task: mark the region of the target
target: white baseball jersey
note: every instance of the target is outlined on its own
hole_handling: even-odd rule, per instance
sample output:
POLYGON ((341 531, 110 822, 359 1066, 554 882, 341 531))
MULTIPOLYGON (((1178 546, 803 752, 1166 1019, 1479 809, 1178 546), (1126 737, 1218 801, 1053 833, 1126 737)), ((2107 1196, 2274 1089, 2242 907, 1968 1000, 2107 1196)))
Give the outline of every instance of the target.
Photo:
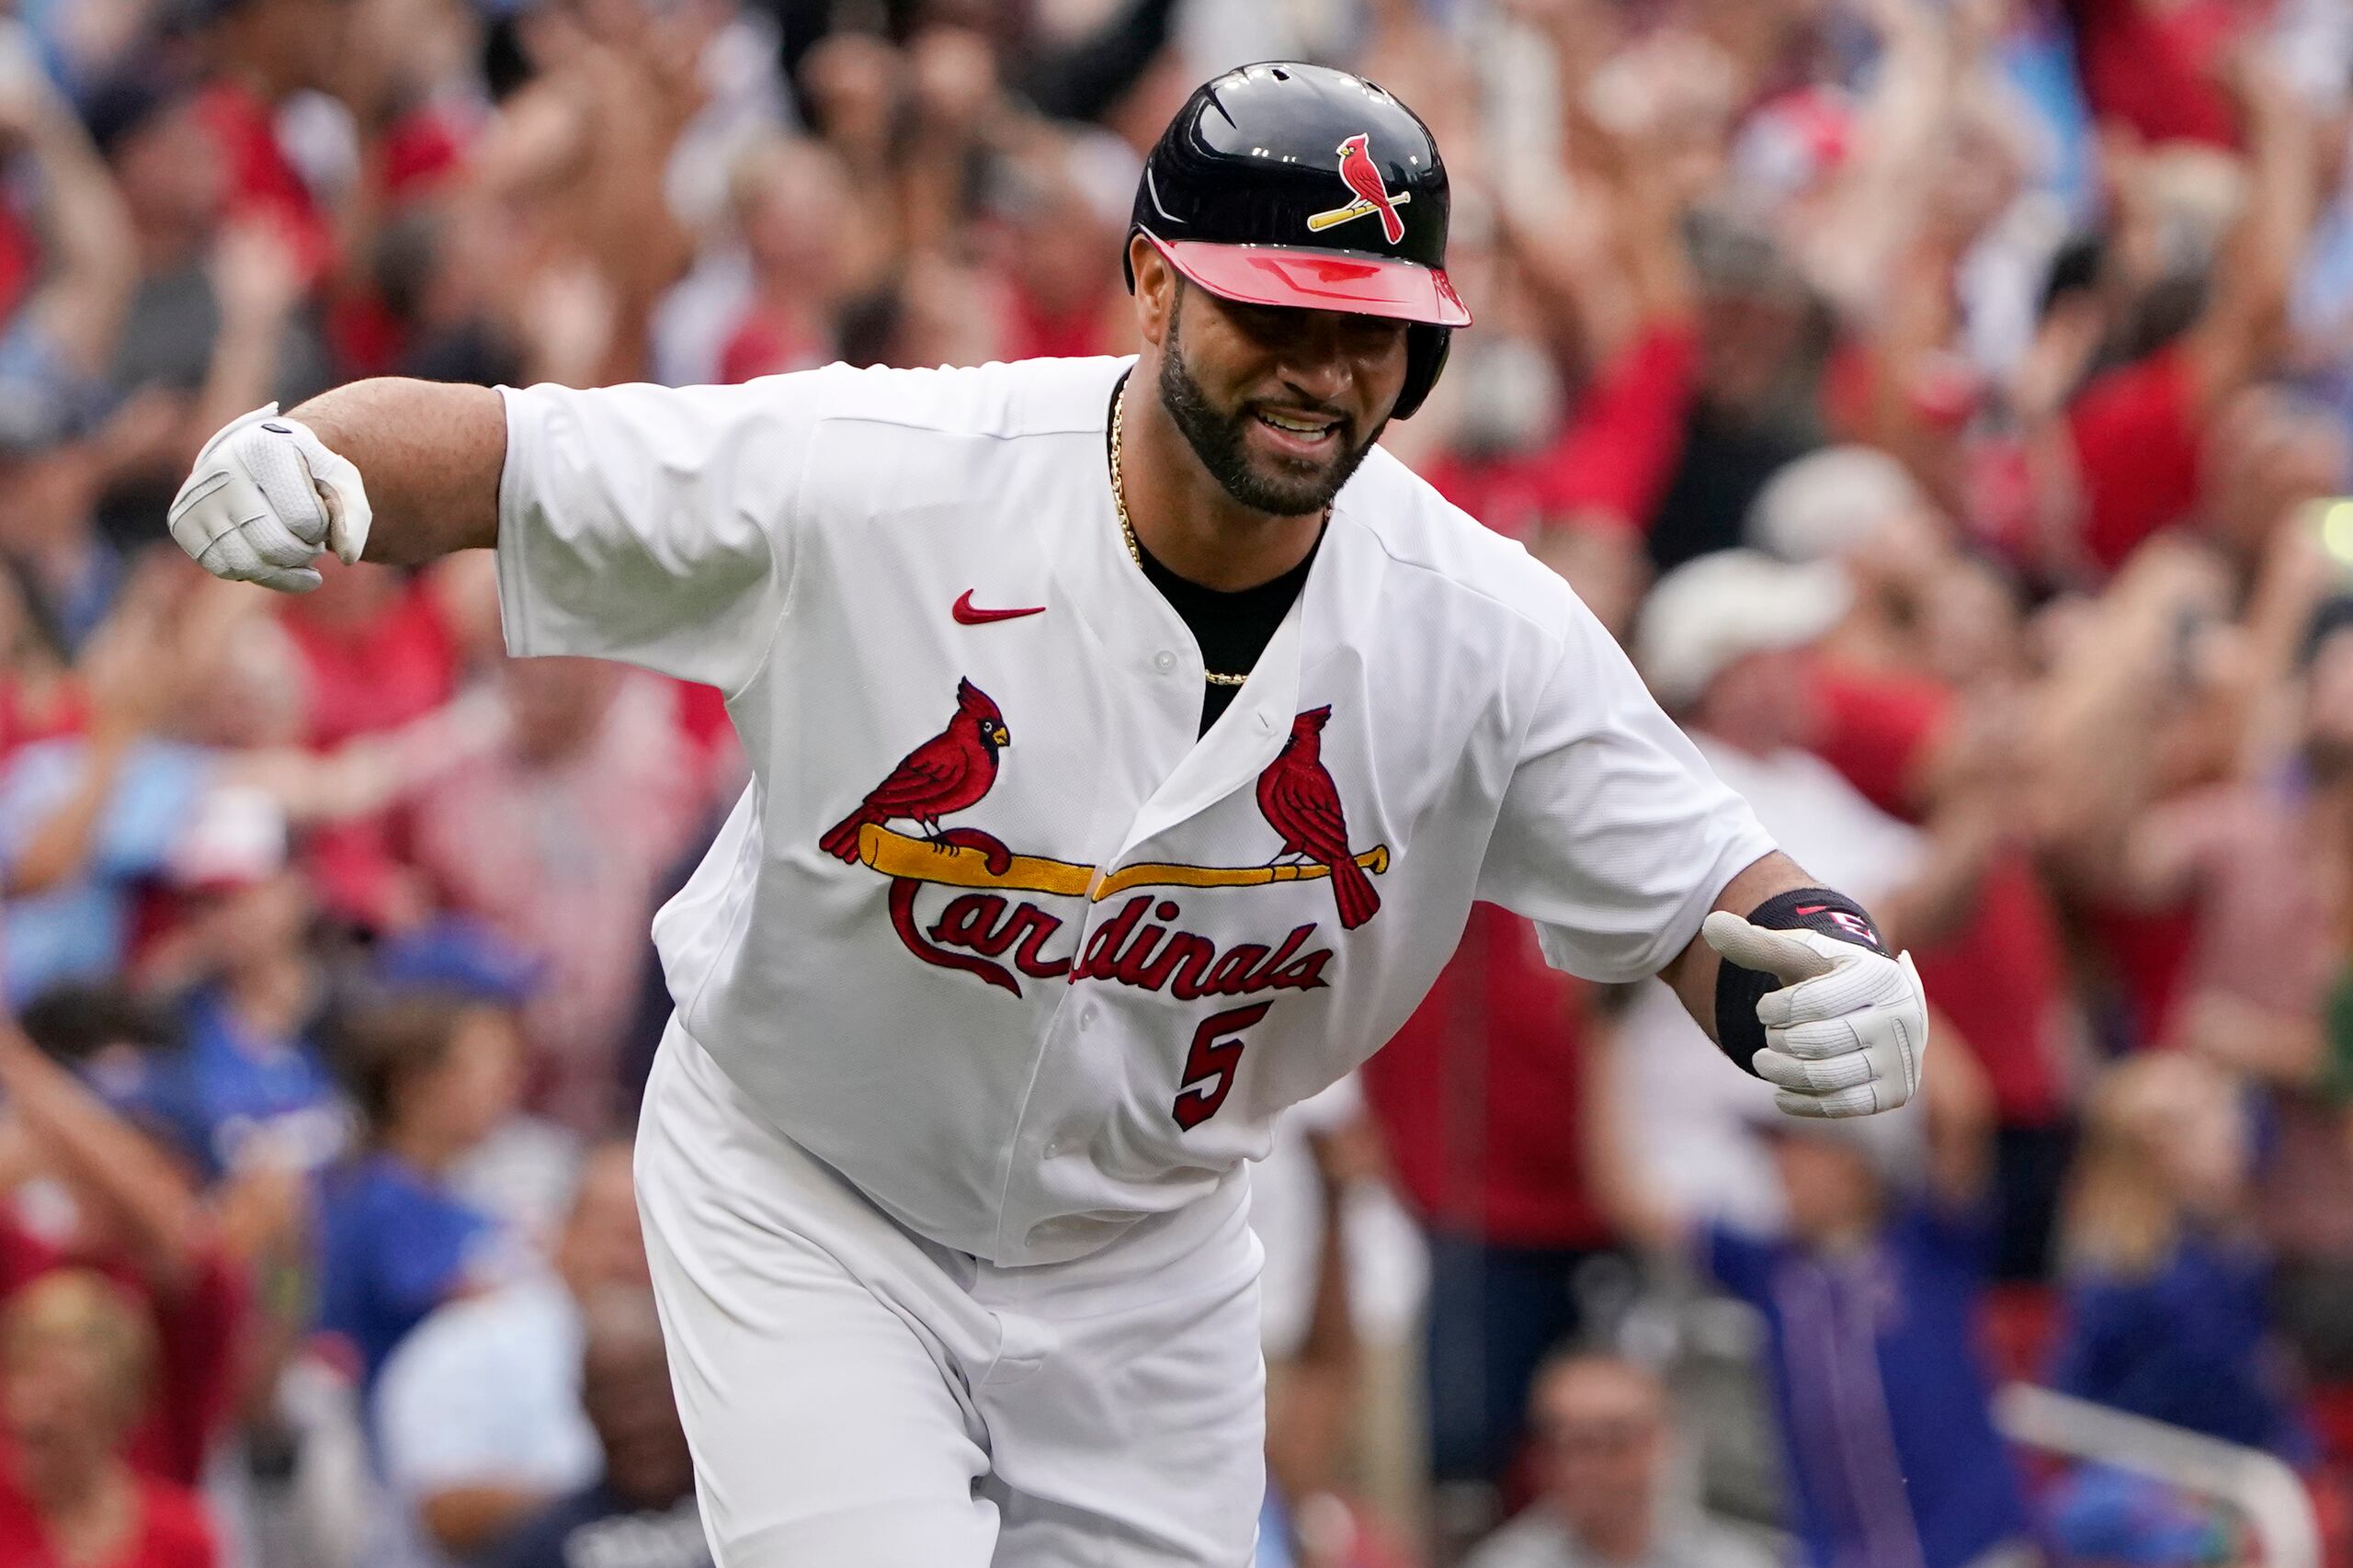
POLYGON ((654 931, 682 1024, 780 1130, 924 1238, 1002 1265, 1068 1260, 1212 1189, 1267 1148, 1274 1117, 1358 1065, 1405 1019, 1452 950, 1474 898, 1533 918, 1554 964, 1603 982, 1651 976, 1688 943, 1722 886, 1772 843, 1650 699, 1617 646, 1559 578, 1377 450, 1341 493, 1303 589, 1226 713, 1199 735, 1204 665, 1189 630, 1126 552, 1107 476, 1108 397, 1128 361, 1104 358, 935 371, 832 369, 721 388, 508 389, 497 574, 510 652, 615 657, 723 689, 754 777, 694 879, 658 915, 654 931))

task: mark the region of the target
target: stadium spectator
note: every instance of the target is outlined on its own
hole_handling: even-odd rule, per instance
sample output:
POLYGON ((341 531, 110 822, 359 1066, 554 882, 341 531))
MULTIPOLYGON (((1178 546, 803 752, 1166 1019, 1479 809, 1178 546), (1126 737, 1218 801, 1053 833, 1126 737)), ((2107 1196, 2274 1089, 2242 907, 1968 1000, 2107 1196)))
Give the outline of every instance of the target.
POLYGON ((280 114, 300 95, 347 89, 366 62, 365 51, 354 47, 352 8, 317 5, 314 0, 208 0, 196 8, 196 49, 204 78, 196 111, 227 172, 226 214, 233 220, 261 222, 283 233, 294 249, 299 274, 309 284, 321 282, 337 259, 332 207, 307 176, 297 152, 316 152, 280 114))
POLYGON ((1393 1481, 1393 1449, 1412 1447, 1393 1389, 1384 1389, 1378 1370, 1394 1361, 1411 1308, 1417 1256, 1404 1232, 1410 1228, 1381 1176, 1378 1133, 1365 1109, 1361 1085, 1350 1076, 1303 1103, 1280 1125, 1274 1148, 1254 1168, 1250 1222, 1267 1253, 1261 1282, 1261 1336, 1267 1366, 1267 1495, 1256 1568, 1398 1568, 1398 1530, 1383 1511, 1398 1500, 1381 1494, 1393 1481))
MULTIPOLYGON (((2211 235, 2203 301, 2186 327, 2177 326, 2180 298, 2198 292, 2182 272, 2155 279, 2125 307, 2139 316, 2108 322, 2109 342, 2131 357, 2094 375, 2064 412, 2065 436, 2077 477, 2080 524, 2043 567, 2061 576, 2111 573, 2137 545, 2158 529, 2191 520, 2215 495, 2215 481, 2241 462, 2265 423, 2258 405, 2226 419, 2224 410, 2276 353, 2296 257, 2311 224, 2313 199, 2313 127, 2296 94, 2283 87, 2258 51, 2235 53, 2226 78, 2249 131, 2244 199, 2226 234, 2211 235), (2131 353, 2135 331, 2161 342, 2131 353), (2176 324, 2148 318, 2170 306, 2176 324)), ((2126 162, 2118 172, 2123 223, 2187 231, 2196 244, 2196 211, 2164 206, 2173 194, 2163 176, 2182 165, 2177 153, 2171 164, 2126 162)), ((2133 257, 2111 255, 2103 261, 2130 268, 2133 257)))
POLYGON ((731 382, 829 363, 840 357, 835 328, 844 299, 857 285, 861 266, 870 270, 872 240, 863 231, 870 222, 838 156, 821 142, 779 135, 747 147, 738 158, 731 183, 731 206, 743 240, 752 278, 749 304, 720 348, 715 379, 731 382))
POLYGON ((1431 1271, 1422 1371, 1430 1471, 1468 1536, 1482 1533, 1499 1517, 1500 1485, 1518 1453, 1532 1376, 1549 1351, 1584 1332, 1579 1272, 1614 1245, 1614 1233, 1588 1194, 1578 1139, 1597 1003, 1593 989, 1544 965, 1533 928, 1489 904, 1475 906, 1456 957, 1405 1027, 1365 1068, 1364 1081, 1402 1190, 1428 1234, 1431 1271))
POLYGON ((2334 1380, 2353 1368, 2341 1322, 2342 1286, 2353 1256, 2353 1155, 2332 1079, 2325 1010, 2344 957, 2336 925, 2345 896, 2339 876, 2345 804, 2353 791, 2353 603, 2334 595, 2334 568, 2306 531, 2283 532, 2249 638, 2258 661, 2279 666, 2264 677, 2290 693, 2277 735, 2250 747, 2259 756, 2242 777, 2172 795, 2150 807, 2125 830, 2114 872, 2124 897, 2148 906, 2187 900, 2192 920, 2170 1040, 2252 1082, 2265 1128, 2256 1182, 2256 1227, 2281 1267, 2277 1312, 2314 1373, 2334 1380))
MULTIPOLYGON (((523 1009, 544 983, 544 963, 475 919, 441 915, 375 943, 369 950, 369 981, 393 994, 422 993, 498 1013, 519 1039, 523 1009)), ((536 1251, 551 1242, 577 1182, 581 1143, 572 1133, 537 1116, 525 1113, 504 1116, 480 1143, 450 1164, 449 1185, 463 1200, 494 1220, 536 1251)))
POLYGON ((0 544, 65 648, 76 649, 104 618, 125 571, 122 557, 95 528, 95 507, 106 470, 106 435, 114 395, 107 377, 134 279, 130 226, 120 196, 72 106, 43 75, 20 28, 0 32, 0 150, 35 180, 40 198, 32 216, 46 238, 44 273, 13 306, 0 330, 0 544))
MULTIPOLYGON (((1788 565, 1750 551, 1727 551, 1689 561, 1662 578, 1646 601, 1634 642, 1638 667, 1718 776, 1745 796, 1779 843, 1812 872, 1863 891, 1892 945, 1917 944, 1948 930, 1971 898, 1987 843, 1972 831, 1923 834, 1875 808, 1804 744, 1817 725, 1813 651, 1847 613, 1854 594, 1844 574, 1833 564, 1788 565)), ((1632 994, 1615 1024, 1612 1116, 1622 1119, 1641 1149, 1648 1178, 1685 1207, 1764 1227, 1777 1223, 1779 1199, 1768 1151, 1754 1135, 1755 1113, 1767 1098, 1759 1083, 1722 1073, 1717 1051, 1660 988, 1645 987, 1632 994)))
POLYGON ((2029 1551, 2029 1524, 2019 1482, 1993 1425, 1973 1335, 1993 1239, 1986 1205, 1992 1108, 1982 1079, 1952 1051, 1925 1078, 1921 1110, 1863 1125, 1790 1119, 1756 1105, 1756 1132, 1768 1148, 1784 1224, 1772 1235, 1663 1202, 1655 1174, 1632 1162, 1607 1118, 1592 1119, 1597 1180, 1621 1226, 1658 1253, 1688 1257, 1722 1290, 1763 1315, 1792 1528, 1812 1564, 1912 1560, 1931 1568, 1961 1568, 1994 1554, 2029 1551))
MULTIPOLYGON (((107 979, 127 965, 136 882, 162 872, 182 820, 191 812, 204 779, 196 759, 154 739, 169 697, 148 661, 174 645, 146 587, 127 597, 112 623, 46 700, 53 714, 40 726, 54 733, 14 748, 0 765, 0 865, 9 897, 0 915, 0 956, 8 997, 17 1005, 59 983, 107 979)), ((33 625, 28 595, 27 637, 40 665, 63 649, 33 625)))
POLYGON ((1564 1355, 1549 1361, 1535 1379, 1529 1424, 1536 1438, 1540 1491, 1537 1501, 1469 1554, 1462 1568, 1761 1568, 1776 1559, 1760 1542, 1707 1519, 1677 1492, 1675 1432, 1666 1392, 1651 1372, 1629 1361, 1599 1355, 1564 1355))
POLYGON ((233 1170, 264 1163, 305 1172, 321 1168, 342 1153, 350 1135, 350 1114, 312 1035, 325 1000, 325 975, 309 939, 311 885, 287 864, 286 828, 274 803, 256 790, 216 790, 203 801, 174 866, 172 879, 185 907, 177 953, 198 982, 180 1003, 183 1046, 175 1053, 153 1056, 138 1097, 144 1114, 171 1130, 208 1183, 233 1170))
MULTIPOLYGON (((178 1483, 195 1484, 238 1406, 252 1301, 247 1273, 206 1210, 176 1153, 142 1132, 25 1035, 12 1027, 0 1028, 0 1088, 7 1097, 6 1185, 13 1200, 0 1209, 0 1292, 62 1267, 100 1272, 144 1305, 155 1350, 146 1396, 129 1430, 129 1459, 139 1470, 178 1483)), ((92 1049, 85 1059, 97 1067, 109 1057, 141 1051, 141 1022, 102 1004, 70 1021, 52 1009, 46 1019, 92 1049)))
POLYGON ((678 733, 672 687, 656 677, 589 659, 515 661, 500 673, 499 687, 508 727, 503 745, 446 775, 412 810, 415 861, 438 888, 443 906, 478 916, 511 941, 545 960, 544 983, 524 1014, 539 1105, 557 1119, 586 1133, 603 1128, 613 1112, 620 1051, 635 1006, 636 958, 645 944, 657 881, 702 818, 701 778, 678 733))
MULTIPOLYGON (((2059 909, 2036 848, 2058 801, 2081 794, 2091 746, 2117 744, 2115 723, 2074 707, 2060 720, 2041 711, 2071 700, 2075 684, 2057 672, 2032 672, 2012 588, 1959 549, 1954 531, 1902 463, 1880 449, 1851 445, 1822 449, 1785 467, 1768 482, 1748 516, 1749 542, 1785 562, 1836 562, 1855 587, 1845 619, 1824 638, 1813 672, 1812 725, 1804 743, 1879 810, 1911 824, 1938 824, 1946 836, 1983 846, 1984 864, 1953 933, 1915 952, 1931 1002, 1952 1022, 1992 1081, 1998 1112, 1997 1195, 2003 1219, 1997 1271, 2003 1278, 2038 1278, 2047 1270, 2051 1219, 2070 1142, 2068 1078, 2088 1039, 2089 1018, 2066 986, 2059 909), (2064 738, 2052 756, 2037 756, 2033 744, 2045 735, 2064 738)), ((2107 707, 2131 712, 2132 687, 2113 681, 2107 707)))
POLYGON ((2305 1458, 2311 1439, 2294 1414, 2267 1312, 2268 1260, 2245 1231, 2249 1199, 2245 1107, 2231 1075, 2194 1055, 2173 1052, 2143 1056, 2111 1068, 2089 1096, 2083 1152, 2073 1176, 2062 1239, 2067 1311, 2051 1380, 2061 1390, 2237 1444, 2305 1458))
POLYGON ((484 1295, 443 1305, 419 1324, 387 1362, 377 1396, 377 1429, 384 1472, 403 1506, 414 1508, 426 1538, 450 1560, 461 1560, 506 1535, 544 1506, 594 1482, 598 1472, 597 1440, 582 1405, 583 1304, 612 1288, 649 1284, 631 1182, 630 1146, 615 1140, 589 1152, 551 1257, 552 1273, 530 1275, 484 1295))
POLYGON ((220 1560, 203 1505, 192 1491, 137 1471, 124 1458, 125 1436, 149 1397, 156 1354, 152 1332, 124 1291, 97 1274, 63 1269, 47 1275, 9 1301, 0 1314, 0 1426, 5 1426, 7 1450, 0 1463, 0 1560, 22 1563, 56 1562, 99 1568, 213 1568, 220 1560))
POLYGON ((607 1289, 585 1303, 580 1396, 603 1459, 597 1482, 555 1504, 523 1526, 486 1559, 496 1568, 572 1568, 621 1549, 602 1543, 627 1541, 630 1561, 645 1568, 710 1568, 710 1560, 695 1499, 693 1464, 672 1396, 660 1327, 650 1290, 607 1289))
POLYGON ((123 402, 112 423, 99 513, 105 534, 119 549, 131 550, 152 538, 152 521, 201 442, 226 419, 271 397, 290 404, 324 386, 328 373, 326 347, 302 302, 305 284, 294 242, 268 220, 223 224, 230 173, 204 119, 197 85, 157 61, 142 61, 94 90, 85 111, 122 195, 135 244, 140 276, 111 357, 108 377, 123 402))
POLYGON ((352 1160, 324 1174, 319 1193, 319 1327, 347 1341, 370 1388, 393 1347, 438 1306, 497 1282, 508 1241, 487 1217, 450 1192, 446 1177, 453 1162, 478 1145, 513 1109, 519 1086, 519 1051, 510 1021, 500 1010, 425 994, 369 1003, 339 1022, 335 1051, 367 1128, 365 1145, 352 1160))

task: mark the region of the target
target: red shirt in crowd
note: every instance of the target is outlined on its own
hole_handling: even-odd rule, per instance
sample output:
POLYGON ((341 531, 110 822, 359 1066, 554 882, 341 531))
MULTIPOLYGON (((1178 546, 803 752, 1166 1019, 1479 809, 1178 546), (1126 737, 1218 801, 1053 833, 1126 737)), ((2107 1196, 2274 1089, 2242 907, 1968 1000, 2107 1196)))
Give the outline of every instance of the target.
POLYGON ((19 748, 42 741, 80 733, 89 722, 88 703, 78 688, 67 684, 44 692, 39 701, 28 700, 23 685, 17 677, 0 672, 0 759, 5 759, 19 748))
POLYGON ((0 205, 0 319, 12 319, 40 271, 42 248, 28 217, 8 207, 0 205))
POLYGON ((240 84, 223 81, 207 87, 198 101, 196 111, 220 148, 229 177, 229 215, 235 220, 262 220, 276 224, 293 245, 305 278, 314 283, 324 278, 332 265, 335 248, 332 226, 278 140, 272 106, 240 84))
POLYGON ((1646 528, 1679 460, 1699 355, 1698 336, 1686 322, 1653 325, 1601 368, 1555 441, 1536 454, 1475 459, 1448 454, 1431 468, 1429 481, 1453 504, 1504 534, 1525 540, 1541 523, 1573 517, 1605 522, 1636 531, 1646 528))
MULTIPOLYGON (((324 615, 306 600, 291 601, 279 618, 300 652, 305 692, 308 743, 323 750, 424 717, 449 699, 455 689, 460 659, 456 638, 432 592, 420 578, 404 585, 374 613, 348 621, 324 615)), ((365 921, 383 916, 399 862, 391 820, 381 813, 316 827, 304 837, 303 862, 327 908, 365 921)), ((362 590, 340 577, 312 597, 362 590)))
POLYGON ((2075 400, 2067 415, 2085 503, 2081 540, 2086 554, 2104 570, 2113 571, 2143 540, 2187 516, 2198 498, 2203 430, 2188 359, 2177 344, 2097 377, 2075 400))
POLYGON ((765 376, 815 368, 828 362, 834 355, 830 344, 777 312, 756 308, 745 314, 723 344, 717 370, 721 381, 736 385, 765 376))
MULTIPOLYGON (((90 1265, 147 1303, 157 1339, 156 1383, 146 1412, 133 1431, 128 1458, 142 1473, 188 1486, 197 1483, 210 1447, 233 1415, 240 1348, 249 1300, 242 1275, 224 1253, 209 1251, 199 1258, 189 1278, 170 1293, 160 1293, 130 1267, 111 1261, 90 1265)), ((0 1300, 52 1268, 83 1262, 27 1230, 12 1212, 0 1206, 0 1300)), ((0 1555, 0 1568, 12 1568, 16 1560, 0 1555)))
POLYGON ((391 729, 428 713, 449 699, 455 687, 459 656, 454 636, 428 585, 421 578, 403 585, 378 611, 351 623, 312 614, 306 600, 290 601, 280 619, 301 654, 309 744, 325 749, 358 735, 391 729))
MULTIPOLYGON (((2070 1024, 2056 913, 2026 851, 2014 847, 1997 852, 1984 875, 1967 924, 1947 939, 1913 954, 1927 995, 1962 1034, 1986 1073, 2002 1123, 2013 1126, 2048 1125, 2065 1109, 2061 1065, 2066 1059, 2070 1024)), ((1813 749, 1879 808, 1908 821, 1917 815, 1911 800, 1913 779, 1950 715, 1952 694, 1935 681, 1825 665, 1816 674, 1823 728, 1813 749)))
POLYGON ((1579 1127, 1583 1065, 1593 987, 1544 963, 1531 924, 1495 906, 1475 904, 1459 949, 1407 1025, 1362 1070, 1368 1101, 1383 1130, 1404 1193, 1421 1217, 1437 1229, 1472 1234, 1493 1244, 1533 1247, 1587 1246, 1607 1243, 1610 1232, 1587 1194, 1579 1127))
MULTIPOLYGON (((218 1559, 212 1528, 199 1497, 184 1487, 144 1475, 136 1477, 138 1520, 125 1549, 97 1562, 75 1564, 75 1568, 215 1568, 218 1559)), ((38 1514, 15 1481, 12 1464, 0 1455, 0 1568, 67 1568, 67 1561, 49 1540, 38 1514)))
POLYGON ((2066 7, 2075 28, 2079 74, 2095 119, 2125 122, 2147 143, 2186 139, 2229 148, 2237 142, 2236 115, 2217 76, 2231 42, 2245 27, 2258 25, 2271 7, 2260 0, 2067 0, 2066 7))
POLYGON ((1090 296, 1075 310, 1052 313, 1016 279, 1008 279, 1002 292, 1004 358, 1010 360, 1032 358, 1088 358, 1120 351, 1109 329, 1108 302, 1105 296, 1090 296))
POLYGON ((2081 910, 2085 933, 2105 963, 2125 1007, 2124 1028, 2135 1045, 2149 1045, 2167 1039, 2186 988, 2198 933, 2198 911, 2194 901, 2186 899, 2174 907, 2150 911, 2093 901, 2081 910))

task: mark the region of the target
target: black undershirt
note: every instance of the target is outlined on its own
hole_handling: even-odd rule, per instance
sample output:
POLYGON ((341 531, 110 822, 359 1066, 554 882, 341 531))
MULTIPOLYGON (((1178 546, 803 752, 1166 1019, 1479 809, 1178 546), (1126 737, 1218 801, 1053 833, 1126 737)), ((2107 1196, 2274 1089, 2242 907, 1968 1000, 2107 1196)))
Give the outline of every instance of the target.
MULTIPOLYGON (((1144 574, 1184 620, 1199 643, 1208 672, 1246 674, 1255 666, 1307 579, 1315 553, 1314 547, 1298 565, 1269 582, 1237 591, 1214 590, 1181 578, 1139 544, 1138 551, 1144 574)), ((1205 682, 1199 733, 1206 733, 1239 693, 1239 686, 1205 682)))
MULTIPOLYGON (((1155 558, 1137 539, 1134 546, 1144 574, 1183 619, 1198 642, 1207 672, 1246 675, 1263 653, 1306 581, 1323 537, 1320 529, 1315 542, 1297 566, 1263 584, 1233 592, 1211 589, 1181 577, 1155 558)), ((1199 733, 1206 733, 1239 693, 1239 686, 1206 682, 1199 733)))

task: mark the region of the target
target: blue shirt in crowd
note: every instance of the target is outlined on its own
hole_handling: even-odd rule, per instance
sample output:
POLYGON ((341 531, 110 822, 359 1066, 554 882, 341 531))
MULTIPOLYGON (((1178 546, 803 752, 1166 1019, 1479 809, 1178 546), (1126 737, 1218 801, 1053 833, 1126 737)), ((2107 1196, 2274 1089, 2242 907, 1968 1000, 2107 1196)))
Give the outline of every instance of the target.
POLYGON ((346 1151, 354 1120, 331 1074, 308 1039, 263 1039, 246 1030, 217 991, 194 993, 182 1006, 186 1042, 176 1050, 142 1055, 131 1078, 117 1068, 101 1088, 112 1105, 170 1136, 195 1159, 208 1183, 244 1163, 263 1140, 271 1145, 271 1157, 304 1170, 320 1170, 346 1151))
POLYGON ((320 1183, 319 1328, 347 1339, 359 1357, 369 1387, 397 1343, 436 1307, 491 1278, 490 1253, 498 1238, 490 1220, 395 1155, 378 1152, 326 1172, 320 1183))
POLYGON ((2052 1384, 2063 1392, 2232 1442, 2301 1459, 2308 1439, 2284 1393, 2268 1347, 2268 1267, 2256 1253, 2193 1232, 2157 1269, 2141 1278, 2086 1272, 2070 1281, 2065 1293, 2064 1323, 2052 1373, 2052 1384))
POLYGON ((1705 1263, 1724 1289, 1758 1310, 1768 1324, 1786 1471, 1793 1484, 1793 1525, 1813 1564, 1915 1564, 1919 1568, 1961 1568, 1991 1548, 2026 1533, 2018 1481, 1989 1415, 1987 1384, 1972 1349, 1973 1319, 1991 1240, 1991 1227, 1979 1216, 1950 1215, 1922 1207, 1902 1213, 1867 1247, 1839 1257, 1818 1256, 1796 1245, 1714 1227, 1706 1235, 1705 1263))
MULTIPOLYGON (((144 742, 127 754, 111 795, 93 825, 89 853, 81 875, 33 896, 10 900, 0 913, 0 954, 6 954, 6 1003, 16 1008, 57 983, 109 979, 121 971, 127 958, 133 895, 140 880, 161 873, 178 835, 210 778, 213 759, 199 748, 144 742)), ((77 737, 28 744, 13 758, 0 779, 0 863, 14 863, 28 846, 34 835, 71 799, 84 776, 89 748, 77 737)))

